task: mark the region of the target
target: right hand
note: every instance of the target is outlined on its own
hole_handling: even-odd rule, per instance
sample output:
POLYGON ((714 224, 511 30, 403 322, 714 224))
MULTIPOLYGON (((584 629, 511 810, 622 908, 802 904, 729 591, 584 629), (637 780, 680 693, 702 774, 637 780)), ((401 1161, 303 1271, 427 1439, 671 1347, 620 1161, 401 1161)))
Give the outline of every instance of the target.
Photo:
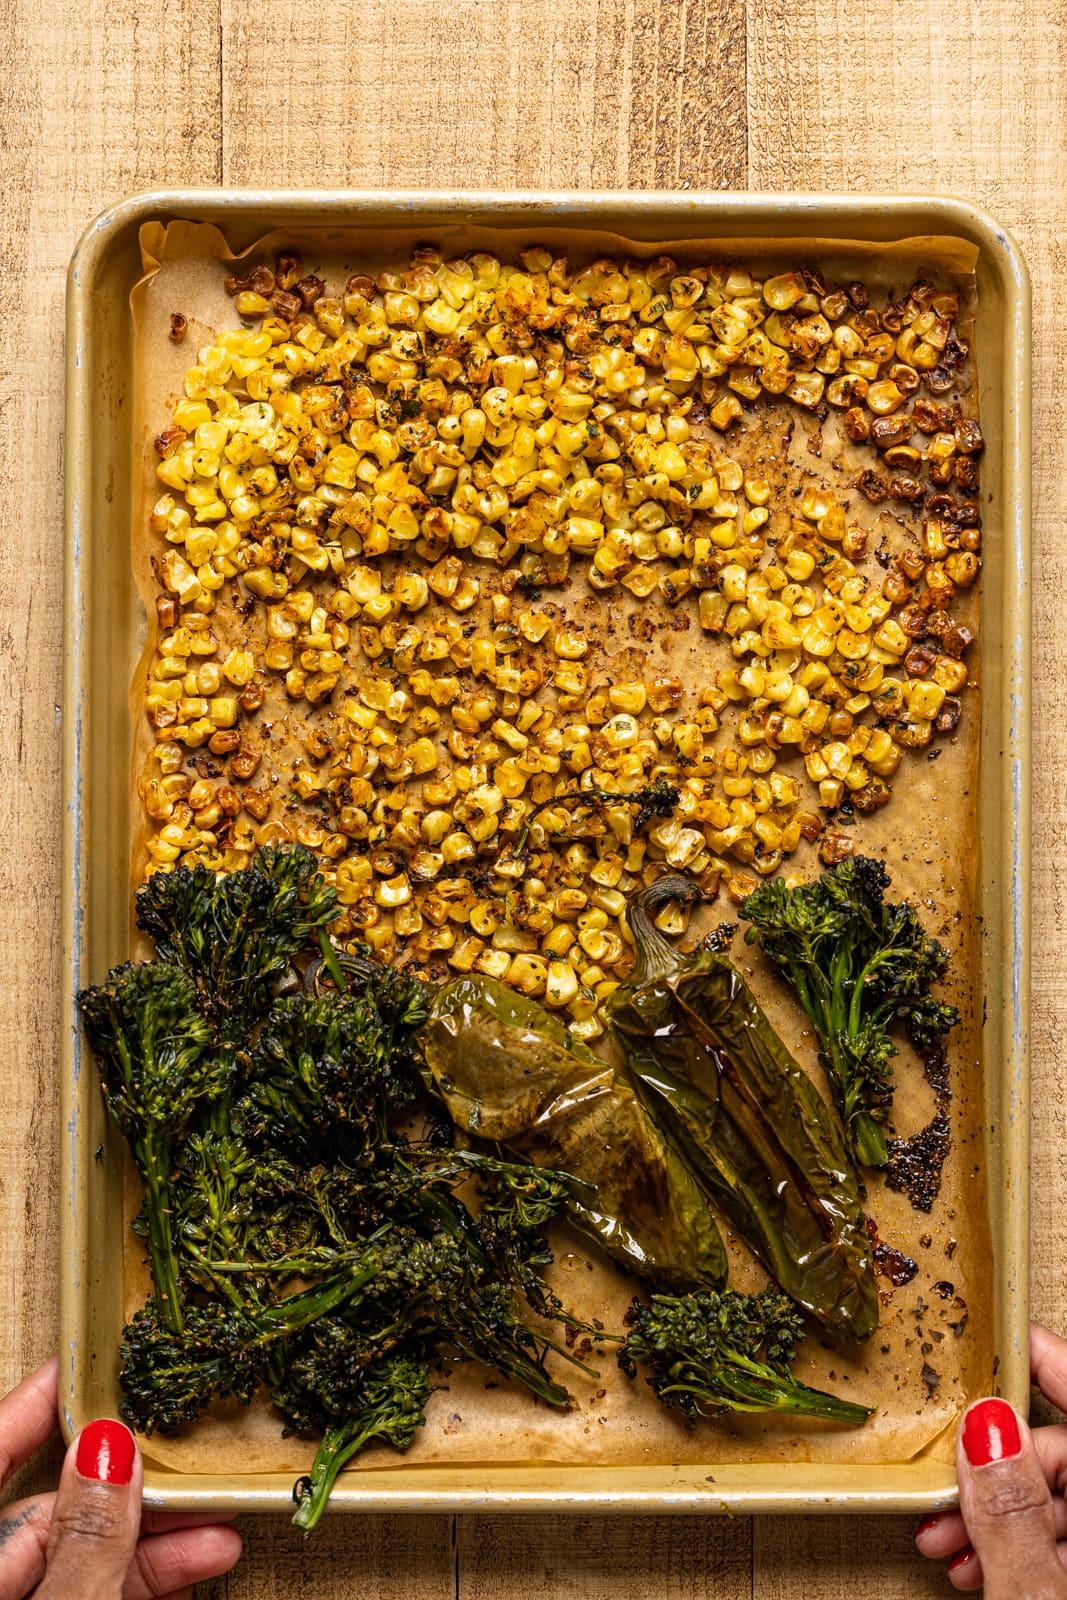
MULTIPOLYGON (((1030 1430, 1026 1422, 1002 1399, 976 1401, 963 1416, 958 1449, 960 1511, 931 1516, 921 1521, 915 1537, 922 1554, 935 1560, 950 1557, 947 1576, 958 1591, 968 1593, 984 1588, 987 1600, 1067 1600, 1067 1424, 1055 1424, 1030 1430)), ((1067 1411, 1067 1342, 1036 1323, 1031 1327, 1031 1372, 1043 1395, 1062 1411, 1067 1411)))

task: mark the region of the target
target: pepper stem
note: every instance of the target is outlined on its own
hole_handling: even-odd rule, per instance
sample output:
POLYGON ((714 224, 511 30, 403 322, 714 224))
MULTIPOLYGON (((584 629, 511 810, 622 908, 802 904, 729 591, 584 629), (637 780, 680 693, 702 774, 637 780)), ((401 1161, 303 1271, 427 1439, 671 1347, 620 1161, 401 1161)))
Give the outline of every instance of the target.
POLYGON ((671 900, 677 900, 690 905, 701 898, 699 886, 692 881, 677 874, 667 874, 656 880, 631 899, 627 907, 626 916, 637 945, 638 959, 633 981, 637 985, 670 977, 680 966, 679 952, 655 926, 648 914, 652 909, 671 900))

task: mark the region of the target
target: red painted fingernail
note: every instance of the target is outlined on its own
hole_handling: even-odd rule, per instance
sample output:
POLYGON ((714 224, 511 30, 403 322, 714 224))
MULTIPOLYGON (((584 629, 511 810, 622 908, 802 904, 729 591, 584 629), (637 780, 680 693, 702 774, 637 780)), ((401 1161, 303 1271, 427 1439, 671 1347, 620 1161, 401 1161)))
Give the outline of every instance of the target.
POLYGON ((76 1455, 76 1469, 82 1477, 117 1485, 127 1485, 131 1481, 136 1454, 136 1444, 130 1431, 120 1422, 109 1419, 101 1419, 88 1424, 79 1436, 76 1455))
POLYGON ((947 1571, 950 1573, 957 1570, 973 1559, 975 1552, 972 1546, 969 1544, 955 1554, 948 1564, 947 1571))
POLYGON ((921 1537, 936 1527, 942 1518, 937 1514, 932 1514, 923 1518, 918 1525, 916 1531, 916 1538, 921 1537))
POLYGON ((967 1413, 963 1427, 963 1446, 968 1459, 972 1465, 981 1466, 1013 1457, 1021 1451, 1021 1438, 1016 1413, 1008 1403, 1000 1399, 987 1399, 973 1406, 967 1413))

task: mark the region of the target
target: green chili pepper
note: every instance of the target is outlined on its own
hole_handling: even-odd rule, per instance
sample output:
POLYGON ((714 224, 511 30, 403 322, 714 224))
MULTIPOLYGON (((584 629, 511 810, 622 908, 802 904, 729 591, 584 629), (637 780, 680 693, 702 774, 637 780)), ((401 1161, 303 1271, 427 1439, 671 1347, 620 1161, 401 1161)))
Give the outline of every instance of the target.
POLYGON ((575 1224, 598 1240, 615 1259, 660 1286, 723 1285, 727 1264, 724 1246, 700 1186, 645 1110, 634 1091, 544 1009, 491 978, 472 976, 454 979, 436 993, 429 1018, 416 1035, 430 1087, 443 1100, 454 1123, 476 1137, 500 1144, 514 1157, 568 1173, 574 1181, 569 1211, 575 1224))
POLYGON ((818 1092, 766 1020, 748 986, 726 956, 706 949, 684 958, 656 930, 646 913, 668 899, 694 900, 699 892, 690 880, 668 875, 632 899, 626 913, 640 953, 633 981, 614 992, 607 1004, 608 1015, 646 1108, 769 1273, 831 1334, 855 1341, 870 1336, 878 1322, 878 1303, 870 1242, 865 1229, 858 1180, 838 1128, 818 1092))

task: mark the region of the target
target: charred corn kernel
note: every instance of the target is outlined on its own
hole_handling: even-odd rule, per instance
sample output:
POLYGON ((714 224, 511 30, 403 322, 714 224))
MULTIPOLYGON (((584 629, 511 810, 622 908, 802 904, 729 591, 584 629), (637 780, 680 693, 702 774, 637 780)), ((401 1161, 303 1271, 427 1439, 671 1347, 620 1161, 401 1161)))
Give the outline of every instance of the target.
POLYGON ((394 585, 393 596, 398 605, 409 611, 418 611, 427 604, 429 597, 429 589, 427 579, 421 572, 405 572, 398 576, 394 585))
POLYGON ((412 742, 407 748, 406 753, 413 772, 418 777, 436 769, 439 763, 439 755, 436 747, 430 739, 422 738, 412 742))
POLYGON ((960 588, 970 587, 977 579, 980 568, 979 556, 969 551, 955 551, 946 558, 945 565, 949 578, 960 588))
POLYGON ((822 748, 821 754, 828 771, 833 777, 843 779, 851 766, 853 755, 846 744, 839 742, 831 742, 822 748))
MULTIPOLYGON (((554 916, 562 921, 573 921, 584 911, 588 904, 588 896, 581 890, 572 888, 561 890, 555 897, 552 906, 554 916)), ((577 870, 587 870, 587 865, 584 869, 580 865, 577 870)))
POLYGON ((414 902, 409 902, 396 908, 393 914, 393 921, 394 931, 399 937, 408 938, 420 933, 424 926, 423 918, 414 902))
MULTIPOLYGON (((420 826, 420 832, 424 841, 431 846, 439 844, 452 830, 453 825, 450 813, 443 810, 431 810, 423 816, 420 826)), ((424 793, 428 786, 424 786, 424 793)))
POLYGON ((335 882, 339 902, 344 905, 352 905, 365 894, 373 876, 373 870, 369 861, 365 858, 346 858, 337 864, 335 882))
POLYGON ((463 937, 447 957, 447 964, 454 970, 464 973, 471 972, 486 948, 483 940, 474 936, 463 937))
POLYGON ((548 964, 539 955, 519 952, 513 957, 508 974, 508 981, 510 986, 531 997, 544 992, 548 976, 548 964))
POLYGON ((236 687, 243 687, 253 680, 255 669, 255 659, 251 651, 232 650, 222 664, 221 671, 223 676, 236 687))
POLYGON ((576 695, 584 695, 588 682, 588 676, 584 665, 579 661, 560 661, 553 673, 552 680, 555 687, 563 694, 576 695))
POLYGON ((866 405, 878 416, 884 416, 896 411, 906 398, 895 382, 885 380, 871 384, 866 396, 866 405))
POLYGON ((505 951, 490 948, 483 949, 476 959, 474 965, 476 970, 488 976, 501 980, 505 979, 511 964, 511 956, 505 951))
POLYGON ((629 748, 637 742, 640 732, 639 724, 633 715, 623 712, 611 718, 601 729, 600 736, 611 749, 620 750, 629 748))
POLYGON ((612 940, 603 927, 589 926, 580 927, 578 942, 583 952, 592 960, 598 962, 603 960, 612 947, 612 940))

